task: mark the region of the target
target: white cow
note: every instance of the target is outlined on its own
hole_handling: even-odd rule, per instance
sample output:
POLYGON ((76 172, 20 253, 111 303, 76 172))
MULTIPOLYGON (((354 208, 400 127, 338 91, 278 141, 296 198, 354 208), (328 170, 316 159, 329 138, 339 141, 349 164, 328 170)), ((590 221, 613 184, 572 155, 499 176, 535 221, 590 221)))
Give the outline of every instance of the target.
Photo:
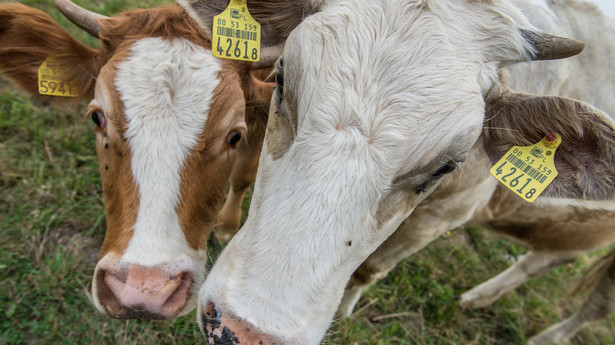
MULTIPOLYGON (((528 261, 542 270, 581 251, 597 248, 615 241, 615 234, 608 229, 607 219, 613 219, 615 166, 615 124, 605 113, 585 103, 557 96, 538 96, 510 91, 498 73, 501 67, 520 61, 564 58, 581 52, 582 43, 544 34, 531 24, 520 8, 507 1, 469 0, 375 1, 295 1, 286 18, 291 29, 305 16, 288 38, 282 60, 277 64, 277 90, 274 95, 249 217, 217 262, 200 291, 200 322, 211 344, 315 344, 320 341, 343 297, 349 277, 358 268, 347 288, 343 307, 350 311, 361 289, 382 277, 397 261, 423 247, 446 230, 473 219, 533 249, 516 267, 523 279, 537 272, 525 272, 528 261), (511 146, 534 144, 550 131, 558 132, 564 140, 554 157, 560 174, 535 204, 528 204, 500 187, 487 171, 511 146)), ((197 1, 194 5, 204 27, 211 22, 212 11, 197 1)), ((482 300, 481 288, 464 295, 464 305, 472 307, 482 300)), ((555 93, 561 93, 568 82, 564 79, 555 93)))

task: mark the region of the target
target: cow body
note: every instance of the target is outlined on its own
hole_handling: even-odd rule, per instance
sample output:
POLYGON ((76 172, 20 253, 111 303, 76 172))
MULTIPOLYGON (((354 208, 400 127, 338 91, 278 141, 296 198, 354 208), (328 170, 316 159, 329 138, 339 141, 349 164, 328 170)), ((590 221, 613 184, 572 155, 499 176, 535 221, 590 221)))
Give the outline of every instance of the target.
MULTIPOLYGON (((610 218, 613 202, 615 123, 603 112, 587 104, 567 98, 511 92, 499 69, 519 61, 568 57, 581 51, 580 44, 541 34, 522 13, 524 2, 518 7, 507 1, 339 1, 303 2, 301 18, 311 13, 290 35, 277 70, 278 78, 249 216, 245 224, 220 257, 200 291, 200 323, 212 343, 232 333, 226 343, 270 343, 317 344, 342 299, 342 311, 350 312, 363 288, 383 277, 399 260, 420 249, 447 230, 473 220, 501 232, 534 250, 521 262, 516 276, 529 277, 576 256, 579 252, 607 245, 614 239, 604 221, 610 218), (512 145, 531 145, 553 130, 565 138, 555 157, 560 175, 534 205, 526 205, 499 187, 487 171, 512 145), (575 223, 594 228, 592 235, 579 242, 579 233, 559 245, 540 228, 550 216, 540 218, 541 210, 556 210, 571 223, 564 230, 572 234, 575 223), (526 226, 534 232, 505 224, 520 223, 506 210, 528 211, 526 226), (525 272, 522 267, 537 264, 534 272, 525 272), (555 255, 547 253, 560 245, 555 255)), ((560 74, 536 87, 542 93, 583 97, 581 92, 598 96, 574 85, 574 68, 569 78, 560 74)), ((595 97, 587 99, 609 109, 608 99, 595 97)), ((557 17, 544 2, 536 2, 557 23, 557 17)), ((465 294, 464 303, 469 307, 477 298, 465 294)), ((522 76, 508 84, 519 89, 522 76)))
MULTIPOLYGON (((172 6, 127 12, 113 18, 90 14, 73 21, 100 40, 100 49, 94 50, 73 39, 46 14, 19 4, 1 4, 0 10, 0 71, 29 93, 44 98, 37 91, 37 69, 50 56, 62 67, 65 81, 74 83, 81 99, 89 99, 88 114, 96 125, 96 147, 102 179, 107 228, 92 286, 93 302, 99 311, 120 318, 170 318, 182 315, 193 309, 197 292, 195 288, 204 278, 206 263, 206 243, 225 193, 232 169, 244 172, 254 169, 252 162, 258 155, 273 85, 251 77, 251 63, 218 59, 212 56, 210 40, 180 6, 172 6), (239 151, 250 152, 250 159, 236 159, 239 151)), ((57 0, 58 5, 70 14, 85 11, 63 0, 57 0)), ((233 189, 247 188, 250 184, 242 183, 233 189)))
MULTIPOLYGON (((437 190, 414 212, 386 242, 361 265, 351 280, 340 307, 340 314, 349 315, 364 288, 384 277, 396 264, 448 230, 469 223, 480 225, 501 235, 515 243, 531 250, 520 262, 491 280, 462 295, 461 306, 467 309, 486 307, 503 295, 530 279, 558 266, 573 261, 580 253, 605 247, 613 243, 615 239, 612 222, 615 217, 615 203, 611 200, 597 202, 570 198, 539 199, 535 204, 529 204, 514 195, 490 177, 484 176, 484 185, 475 186, 467 181, 454 181, 456 172, 449 176, 437 190), (456 186, 469 187, 468 193, 459 195, 456 186), (447 180, 453 180, 452 189, 447 180)), ((582 54, 569 59, 510 66, 501 71, 502 79, 515 90, 529 93, 561 95, 584 100, 612 114, 615 114, 615 100, 608 94, 615 88, 612 62, 615 57, 615 47, 611 38, 615 37, 615 21, 599 12, 593 5, 575 1, 553 1, 545 2, 515 1, 534 25, 545 31, 586 41, 587 45, 582 54)), ((531 344, 561 343, 574 334, 584 322, 604 318, 612 308, 596 308, 589 303, 577 316, 560 325, 530 340, 531 344), (591 313, 585 309, 593 308, 591 313)), ((462 173, 466 176, 480 176, 490 168, 489 161, 485 164, 467 164, 462 173)), ((602 299, 613 292, 607 291, 607 283, 591 299, 602 299)), ((606 270, 604 280, 610 279, 606 270)), ((498 127, 502 124, 486 124, 498 127)))
MULTIPOLYGON (((349 315, 364 288, 383 278, 400 260, 409 256, 448 230, 469 223, 483 226, 532 251, 520 262, 492 280, 463 295, 461 304, 464 308, 471 309, 488 306, 502 295, 534 277, 562 264, 570 262, 581 253, 611 245, 615 240, 615 233, 612 227, 615 204, 611 199, 599 202, 567 198, 540 199, 534 204, 529 204, 512 194, 484 172, 490 168, 489 161, 483 164, 466 164, 462 172, 456 172, 444 180, 442 184, 400 227, 389 239, 358 268, 350 282, 340 307, 340 314, 349 315), (479 186, 467 181, 455 181, 454 175, 461 173, 465 176, 482 176, 484 184, 479 186), (460 194, 455 188, 460 186, 469 187, 468 192, 460 194)), ((512 65, 501 71, 502 79, 514 90, 530 93, 560 95, 583 100, 595 105, 611 114, 615 114, 615 101, 608 93, 615 88, 612 62, 615 57, 615 48, 611 38, 615 36, 615 22, 587 3, 575 1, 515 1, 535 26, 545 31, 586 41, 587 45, 582 54, 569 59, 512 65)), ((580 326, 581 322, 565 334, 541 335, 540 343, 560 342, 572 335, 580 326)), ((602 312, 586 317, 585 321, 603 318, 606 314, 602 312)))

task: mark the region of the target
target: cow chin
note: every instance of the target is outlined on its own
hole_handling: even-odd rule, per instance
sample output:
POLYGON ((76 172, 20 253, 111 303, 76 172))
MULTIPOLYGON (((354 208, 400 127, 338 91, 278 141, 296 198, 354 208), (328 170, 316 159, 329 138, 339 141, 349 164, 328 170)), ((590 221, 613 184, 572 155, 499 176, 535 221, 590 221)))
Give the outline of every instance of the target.
POLYGON ((197 290, 194 288, 203 280, 204 272, 195 269, 206 265, 198 265, 188 257, 168 263, 152 265, 143 265, 122 261, 117 255, 107 254, 99 262, 96 267, 92 284, 92 302, 99 311, 114 318, 125 319, 170 319, 184 315, 191 311, 196 305, 197 290))

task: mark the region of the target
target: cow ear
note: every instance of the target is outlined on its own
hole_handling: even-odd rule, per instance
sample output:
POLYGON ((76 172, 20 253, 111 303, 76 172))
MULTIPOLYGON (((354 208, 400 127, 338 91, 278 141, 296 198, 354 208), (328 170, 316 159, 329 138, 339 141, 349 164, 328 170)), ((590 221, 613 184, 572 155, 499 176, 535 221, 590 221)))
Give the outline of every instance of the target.
MULTIPOLYGON (((255 20, 261 24, 261 61, 257 68, 272 66, 276 59, 282 53, 285 40, 293 29, 307 16, 319 10, 321 0, 247 0, 247 6, 250 13, 255 20)), ((229 4, 229 0, 176 0, 197 23, 208 36, 212 38, 213 17, 223 12, 229 4)))
POLYGON ((45 96, 39 95, 38 74, 39 68, 48 57, 53 57, 63 72, 64 81, 74 83, 81 98, 89 95, 93 88, 92 86, 98 71, 96 60, 97 52, 73 38, 49 16, 41 11, 18 4, 0 4, 0 71, 17 85, 32 95, 40 98, 47 99, 51 97, 55 101, 65 101, 75 100, 75 98, 45 96))
POLYGON ((541 195, 548 197, 581 200, 615 200, 615 122, 603 112, 587 103, 567 98, 552 96, 539 96, 506 91, 492 93, 486 100, 486 113, 482 136, 485 150, 493 165, 513 146, 527 146, 537 143, 549 132, 555 132, 561 135, 562 141, 555 154, 555 166, 559 173, 557 177, 541 195))

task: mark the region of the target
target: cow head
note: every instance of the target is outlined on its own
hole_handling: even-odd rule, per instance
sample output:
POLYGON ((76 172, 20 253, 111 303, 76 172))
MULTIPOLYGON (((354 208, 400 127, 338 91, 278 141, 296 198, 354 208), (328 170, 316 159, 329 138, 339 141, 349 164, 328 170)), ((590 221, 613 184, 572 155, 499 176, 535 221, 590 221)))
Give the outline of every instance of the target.
MULTIPOLYGON (((292 27, 304 17, 288 37, 283 55, 277 64, 276 88, 272 100, 267 131, 248 219, 221 255, 201 289, 199 302, 201 327, 212 344, 317 344, 330 323, 350 275, 439 184, 446 174, 461 166, 482 133, 487 99, 496 103, 507 91, 489 97, 499 89, 498 68, 515 62, 566 57, 580 53, 583 43, 535 32, 519 10, 506 1, 444 0, 422 0, 358 1, 340 0, 295 2, 295 10, 284 12, 288 26, 292 27)), ((533 112, 544 118, 548 107, 535 102, 533 112)), ((211 15, 201 10, 201 21, 211 21, 211 15)))
POLYGON ((238 145, 246 133, 246 118, 252 116, 266 117, 273 86, 250 77, 250 63, 222 60, 212 57, 210 40, 180 6, 173 6, 129 12, 110 18, 91 13, 67 1, 58 0, 57 4, 72 21, 99 39, 101 48, 93 50, 72 38, 46 14, 19 4, 0 4, 0 71, 30 93, 37 95, 37 69, 51 55, 64 71, 65 80, 74 83, 80 98, 91 100, 86 115, 92 119, 96 134, 96 147, 102 179, 107 230, 93 278, 92 299, 98 310, 117 318, 171 318, 187 313, 195 306, 196 287, 203 281, 206 264, 206 242, 225 192, 238 145))

